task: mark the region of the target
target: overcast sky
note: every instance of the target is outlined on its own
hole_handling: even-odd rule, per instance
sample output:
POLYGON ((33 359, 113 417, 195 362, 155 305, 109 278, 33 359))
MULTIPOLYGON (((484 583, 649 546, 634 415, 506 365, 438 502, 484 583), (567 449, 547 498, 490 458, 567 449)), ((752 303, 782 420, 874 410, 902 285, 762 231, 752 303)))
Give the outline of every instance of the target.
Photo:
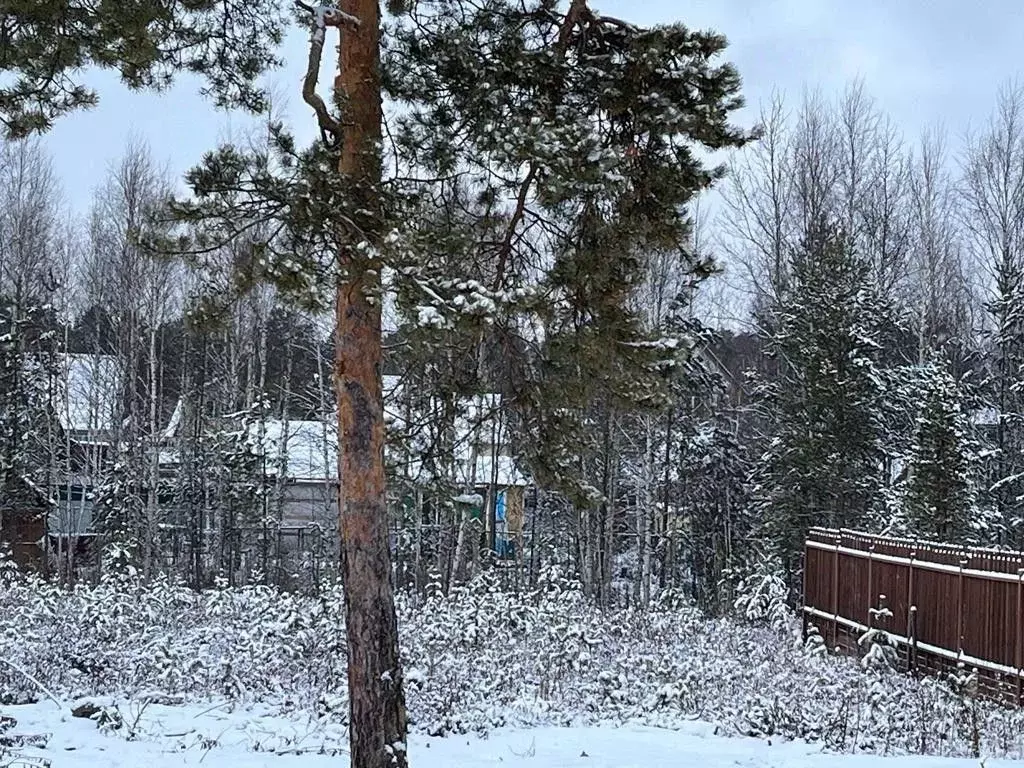
MULTIPOLYGON (((595 10, 642 24, 679 20, 696 28, 713 28, 730 38, 729 58, 739 67, 749 107, 743 121, 754 124, 758 106, 777 89, 795 103, 806 87, 818 87, 826 94, 838 93, 852 79, 862 77, 868 90, 911 139, 930 124, 942 123, 955 139, 972 123, 983 121, 992 108, 998 87, 1024 70, 1024 5, 1018 0, 984 0, 978 3, 949 0, 620 0, 592 0, 595 10)), ((128 93, 111 74, 97 73, 86 80, 99 88, 101 103, 95 110, 64 117, 46 139, 73 209, 85 214, 94 188, 133 135, 146 139, 158 160, 166 161, 178 177, 221 139, 244 127, 244 121, 217 112, 199 96, 197 80, 182 80, 171 92, 159 95, 128 93)), ((290 65, 273 76, 273 83, 288 96, 287 116, 300 137, 313 138, 313 119, 299 97, 301 71, 306 54, 304 37, 297 33, 288 40, 284 54, 290 65)))

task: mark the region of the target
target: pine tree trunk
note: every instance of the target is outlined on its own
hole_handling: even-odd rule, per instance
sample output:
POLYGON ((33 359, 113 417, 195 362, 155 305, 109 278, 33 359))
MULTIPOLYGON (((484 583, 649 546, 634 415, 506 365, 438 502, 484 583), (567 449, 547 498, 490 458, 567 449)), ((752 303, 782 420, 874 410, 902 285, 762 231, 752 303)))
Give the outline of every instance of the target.
MULTIPOLYGON (((339 255, 346 273, 338 286, 336 307, 337 337, 335 381, 338 397, 340 440, 339 465, 340 487, 339 505, 347 626, 351 764, 352 768, 406 768, 406 717, 391 574, 385 490, 384 435, 381 371, 382 355, 380 285, 380 265, 350 242, 339 255)), ((342 9, 360 20, 358 28, 345 29, 340 48, 340 71, 335 84, 345 110, 339 173, 351 180, 358 207, 370 215, 360 215, 363 233, 372 246, 379 246, 382 115, 380 72, 380 24, 378 0, 346 0, 342 9)))

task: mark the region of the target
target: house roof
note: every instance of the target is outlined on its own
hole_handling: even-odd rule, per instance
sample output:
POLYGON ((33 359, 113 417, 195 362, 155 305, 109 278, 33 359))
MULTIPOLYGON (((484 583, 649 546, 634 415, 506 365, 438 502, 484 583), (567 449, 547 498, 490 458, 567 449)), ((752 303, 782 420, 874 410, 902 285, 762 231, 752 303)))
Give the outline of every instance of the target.
POLYGON ((110 432, 114 430, 117 400, 121 378, 117 359, 110 355, 75 354, 71 353, 59 356, 63 375, 58 378, 56 389, 60 422, 64 428, 78 432, 110 432))
POLYGON ((291 480, 320 482, 337 479, 337 436, 333 423, 318 421, 269 420, 262 423, 262 442, 260 438, 261 426, 258 422, 249 426, 249 434, 256 448, 262 443, 262 451, 266 457, 266 471, 268 475, 276 474, 280 465, 279 460, 283 459, 286 463, 286 476, 291 480))
MULTIPOLYGON (((338 438, 334 421, 288 420, 267 420, 262 423, 262 441, 259 422, 248 425, 248 434, 253 446, 266 456, 266 473, 275 475, 283 459, 287 476, 292 481, 322 482, 338 480, 338 438)), ((455 469, 458 481, 467 485, 489 484, 493 475, 498 486, 527 485, 528 481, 509 454, 506 435, 500 435, 498 456, 492 456, 492 444, 495 434, 496 417, 501 408, 501 396, 496 394, 486 394, 466 399, 462 404, 462 416, 456 419, 455 469)), ((382 382, 386 420, 394 422, 403 420, 400 410, 395 402, 401 395, 403 385, 401 376, 385 375, 382 382)), ((413 478, 421 474, 422 468, 417 461, 406 469, 413 478)))

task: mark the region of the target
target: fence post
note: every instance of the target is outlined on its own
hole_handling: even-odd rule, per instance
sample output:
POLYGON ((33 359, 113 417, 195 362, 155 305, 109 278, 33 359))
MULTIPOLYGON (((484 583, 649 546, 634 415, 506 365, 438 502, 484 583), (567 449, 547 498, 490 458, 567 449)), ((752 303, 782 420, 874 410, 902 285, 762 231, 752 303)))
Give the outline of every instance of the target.
POLYGON ((872 616, 873 617, 872 609, 874 605, 873 597, 874 593, 873 584, 873 555, 875 548, 873 541, 868 548, 868 563, 867 586, 867 624, 869 628, 873 628, 872 616))
POLYGON ((841 540, 841 536, 837 534, 833 563, 832 596, 832 607, 833 611, 832 630, 832 645, 835 650, 838 646, 838 612, 839 590, 838 577, 839 579, 839 564, 841 540))
POLYGON ((1016 703, 1020 707, 1022 696, 1022 619, 1021 614, 1024 607, 1024 570, 1021 566, 1021 558, 1018 556, 1018 581, 1015 623, 1015 665, 1017 669, 1016 680, 1016 703))
POLYGON ((963 616, 964 586, 963 571, 966 564, 967 560, 962 551, 959 560, 958 587, 957 614, 957 648, 959 656, 963 656, 963 616))
POLYGON ((807 537, 805 537, 805 546, 803 554, 802 581, 801 623, 802 629, 802 640, 806 642, 808 635, 807 631, 808 625, 808 615, 806 610, 807 604, 807 594, 808 572, 809 564, 808 559, 809 549, 807 545, 807 537))
POLYGON ((907 623, 907 635, 910 641, 910 645, 908 649, 907 663, 908 671, 916 671, 916 608, 914 604, 914 562, 917 552, 917 542, 911 551, 908 569, 907 604, 908 608, 907 623))

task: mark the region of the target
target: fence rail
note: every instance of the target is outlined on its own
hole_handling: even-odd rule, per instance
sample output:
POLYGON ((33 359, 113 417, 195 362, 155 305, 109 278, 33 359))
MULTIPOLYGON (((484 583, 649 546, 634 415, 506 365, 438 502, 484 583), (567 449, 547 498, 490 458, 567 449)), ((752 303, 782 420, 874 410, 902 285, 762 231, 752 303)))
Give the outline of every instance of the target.
POLYGON ((985 691, 1006 698, 1008 694, 1021 704, 1024 660, 1024 553, 964 547, 918 540, 883 537, 847 530, 811 529, 805 543, 804 590, 804 620, 817 626, 830 646, 854 652, 858 636, 873 628, 884 629, 901 648, 901 657, 909 669, 942 670, 961 664, 978 669, 985 691), (892 616, 877 611, 884 606, 892 616))

